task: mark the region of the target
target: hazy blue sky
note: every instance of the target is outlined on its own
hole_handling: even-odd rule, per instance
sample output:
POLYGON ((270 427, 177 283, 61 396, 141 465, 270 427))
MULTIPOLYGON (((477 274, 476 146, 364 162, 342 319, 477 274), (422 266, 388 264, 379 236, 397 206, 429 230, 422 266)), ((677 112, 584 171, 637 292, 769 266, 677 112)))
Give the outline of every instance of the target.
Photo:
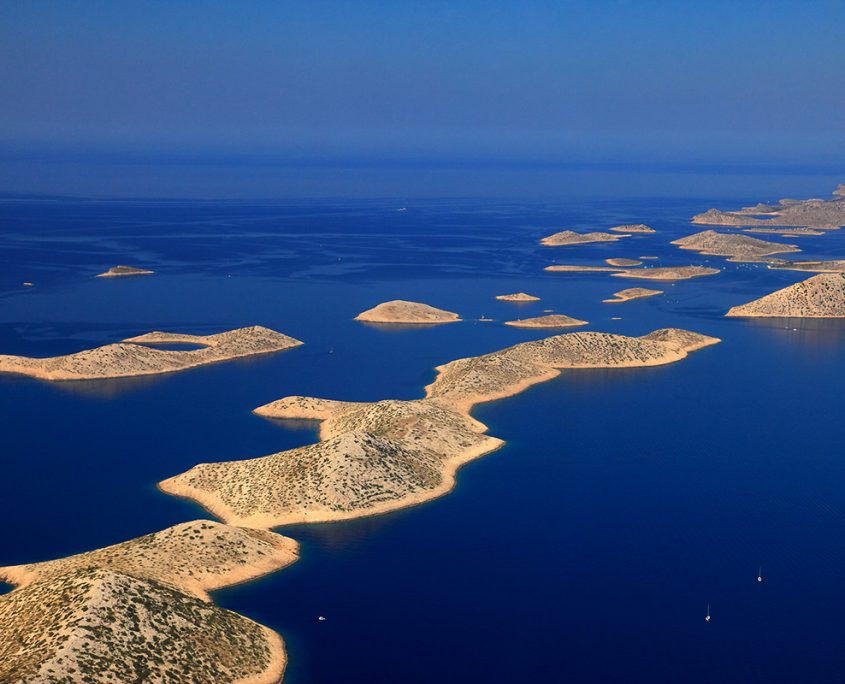
POLYGON ((845 157, 845 3, 838 0, 665 2, 655 0, 556 2, 314 0, 168 2, 3 0, 0 11, 0 153, 8 155, 50 149, 87 153, 259 154, 278 159, 381 158, 416 159, 602 160, 606 159, 837 162, 845 157))

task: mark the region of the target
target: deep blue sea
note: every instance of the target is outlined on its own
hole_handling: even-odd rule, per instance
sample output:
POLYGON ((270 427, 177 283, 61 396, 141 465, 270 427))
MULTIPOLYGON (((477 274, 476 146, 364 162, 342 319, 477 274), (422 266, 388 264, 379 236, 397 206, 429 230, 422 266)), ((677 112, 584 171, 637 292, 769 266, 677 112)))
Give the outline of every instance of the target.
MULTIPOLYGON (((294 336, 307 344, 288 352, 152 378, 56 385, 12 376, 1 376, 0 565, 46 560, 111 544, 207 514, 191 503, 159 493, 154 484, 199 462, 259 456, 316 440, 315 425, 269 422, 250 413, 264 402, 294 394, 363 401, 420 397, 436 365, 552 333, 504 327, 503 321, 553 310, 591 322, 586 329, 640 335, 659 327, 680 326, 725 340, 676 364, 650 369, 576 371, 474 412, 507 446, 462 468, 453 494, 422 506, 357 522, 280 528, 303 544, 300 562, 258 581, 217 592, 217 602, 278 630, 288 643, 290 684, 402 682, 691 682, 842 682, 845 664, 845 426, 842 417, 845 322, 724 319, 726 310, 807 276, 680 251, 668 242, 697 231, 688 217, 713 206, 727 208, 773 198, 751 195, 739 202, 732 197, 582 201, 342 200, 263 202, 96 201, 53 199, 0 199, 0 353, 46 356, 77 351, 152 330, 210 333, 258 323, 294 336), (656 265, 705 263, 725 269, 717 276, 658 286, 666 295, 615 306, 600 301, 619 289, 652 284, 600 274, 555 274, 541 270, 551 263, 599 263, 603 258, 659 255, 656 265), (416 300, 461 313, 465 322, 433 328, 388 331, 352 321, 359 311, 395 297, 416 300), (649 223, 660 232, 606 244, 553 248, 539 247, 538 238, 560 229, 601 229, 629 221, 649 223), (115 263, 155 269, 155 276, 107 280, 92 277, 115 263), (494 301, 494 295, 517 291, 537 294, 543 301, 524 305, 494 301)), ((807 258, 845 258, 845 230, 819 237, 771 238, 800 244, 807 258)))

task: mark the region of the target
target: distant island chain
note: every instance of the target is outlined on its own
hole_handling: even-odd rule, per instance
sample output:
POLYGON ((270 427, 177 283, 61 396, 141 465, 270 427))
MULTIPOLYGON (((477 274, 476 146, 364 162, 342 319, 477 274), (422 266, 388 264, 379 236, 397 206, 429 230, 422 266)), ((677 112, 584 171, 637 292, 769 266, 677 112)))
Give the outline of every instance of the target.
MULTIPOLYGON (((492 305, 507 313, 501 331, 525 340, 496 351, 442 363, 421 398, 352 402, 305 396, 286 396, 253 409, 256 415, 270 419, 319 421, 319 442, 261 456, 197 464, 158 483, 160 491, 195 502, 221 521, 193 520, 111 546, 57 559, 0 568, 0 578, 15 588, 0 597, 0 682, 226 682, 270 684, 281 681, 288 661, 282 637, 267 627, 214 604, 209 592, 286 568, 299 558, 299 543, 270 529, 285 525, 335 522, 382 514, 436 499, 452 491, 460 467, 503 446, 471 412, 479 404, 508 398, 574 369, 631 369, 673 364, 722 341, 714 336, 667 326, 639 336, 580 330, 531 340, 532 330, 589 326, 588 321, 547 309, 549 297, 541 282, 536 292, 487 293, 492 305)), ((806 241, 821 240, 845 224, 845 187, 839 186, 831 199, 787 200, 728 211, 710 209, 690 219, 697 226, 717 226, 672 241, 682 265, 657 262, 630 247, 660 240, 661 233, 644 224, 633 223, 582 232, 567 229, 530 242, 542 255, 575 253, 581 244, 608 257, 543 267, 549 288, 584 277, 603 282, 607 276, 655 281, 668 291, 675 282, 720 275, 722 269, 693 261, 716 256, 725 269, 745 268, 788 280, 802 270, 810 276, 718 313, 730 318, 845 318, 845 259, 794 259, 806 241), (748 232, 794 237, 801 245, 752 237, 748 232)), ((48 382, 95 381, 170 373, 262 354, 289 353, 304 342, 258 325, 203 335, 154 331, 71 354, 43 358, 0 354, 0 371, 48 382)), ((371 306, 353 317, 372 335, 389 335, 391 326, 407 326, 423 337, 427 326, 443 326, 431 334, 467 326, 473 321, 454 311, 398 298, 371 306)), ((662 311, 665 290, 631 286, 599 301, 624 307, 598 305, 602 311, 662 311)), ((153 274, 147 269, 117 265, 96 277, 113 278, 153 274)), ((162 276, 123 283, 96 281, 96 289, 145 286, 162 276)))

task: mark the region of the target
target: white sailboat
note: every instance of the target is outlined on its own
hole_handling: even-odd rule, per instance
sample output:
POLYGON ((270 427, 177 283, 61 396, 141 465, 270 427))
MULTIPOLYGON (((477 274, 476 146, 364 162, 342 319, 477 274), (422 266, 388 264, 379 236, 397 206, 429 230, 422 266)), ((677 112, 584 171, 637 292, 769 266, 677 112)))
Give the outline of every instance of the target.
POLYGON ((710 609, 710 605, 708 602, 707 606, 707 610, 706 614, 705 621, 708 622, 711 620, 710 609))
POLYGON ((762 583, 763 579, 762 574, 762 567, 761 565, 758 571, 757 581, 758 583, 762 583))

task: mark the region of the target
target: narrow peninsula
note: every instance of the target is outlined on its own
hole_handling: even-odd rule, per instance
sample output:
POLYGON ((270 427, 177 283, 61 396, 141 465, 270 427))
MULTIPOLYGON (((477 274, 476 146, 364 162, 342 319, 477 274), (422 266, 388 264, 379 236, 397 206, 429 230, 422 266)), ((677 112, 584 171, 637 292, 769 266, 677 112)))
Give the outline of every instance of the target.
POLYGON ((418 325, 416 324, 431 325, 455 322, 461 320, 458 314, 422 303, 400 300, 393 300, 378 305, 357 315, 354 320, 373 323, 418 325))
POLYGON ((6 355, 0 355, 0 373, 20 374, 47 381, 93 380, 151 375, 179 371, 218 362, 281 351, 301 345, 301 341, 261 326, 253 326, 205 336, 158 332, 152 332, 115 343, 63 356, 40 358, 6 355), (154 344, 185 344, 198 345, 199 349, 177 350, 157 349, 154 344))
POLYGON ((196 501, 228 523, 264 529, 287 524, 344 520, 382 513, 418 504, 446 494, 454 485, 456 471, 463 464, 499 448, 501 440, 485 435, 486 427, 469 414, 474 405, 518 394, 534 384, 552 379, 568 368, 626 368, 661 365, 681 360, 695 350, 717 343, 718 339, 679 329, 662 329, 638 338, 598 332, 569 333, 523 343, 485 355, 457 360, 438 367, 438 373, 423 399, 353 403, 303 397, 288 397, 255 409, 264 417, 321 421, 320 442, 258 458, 202 464, 159 484, 164 491, 196 501))
POLYGON ((731 308, 726 315, 730 317, 838 318, 845 318, 845 273, 822 273, 772 293, 752 302, 731 308))

